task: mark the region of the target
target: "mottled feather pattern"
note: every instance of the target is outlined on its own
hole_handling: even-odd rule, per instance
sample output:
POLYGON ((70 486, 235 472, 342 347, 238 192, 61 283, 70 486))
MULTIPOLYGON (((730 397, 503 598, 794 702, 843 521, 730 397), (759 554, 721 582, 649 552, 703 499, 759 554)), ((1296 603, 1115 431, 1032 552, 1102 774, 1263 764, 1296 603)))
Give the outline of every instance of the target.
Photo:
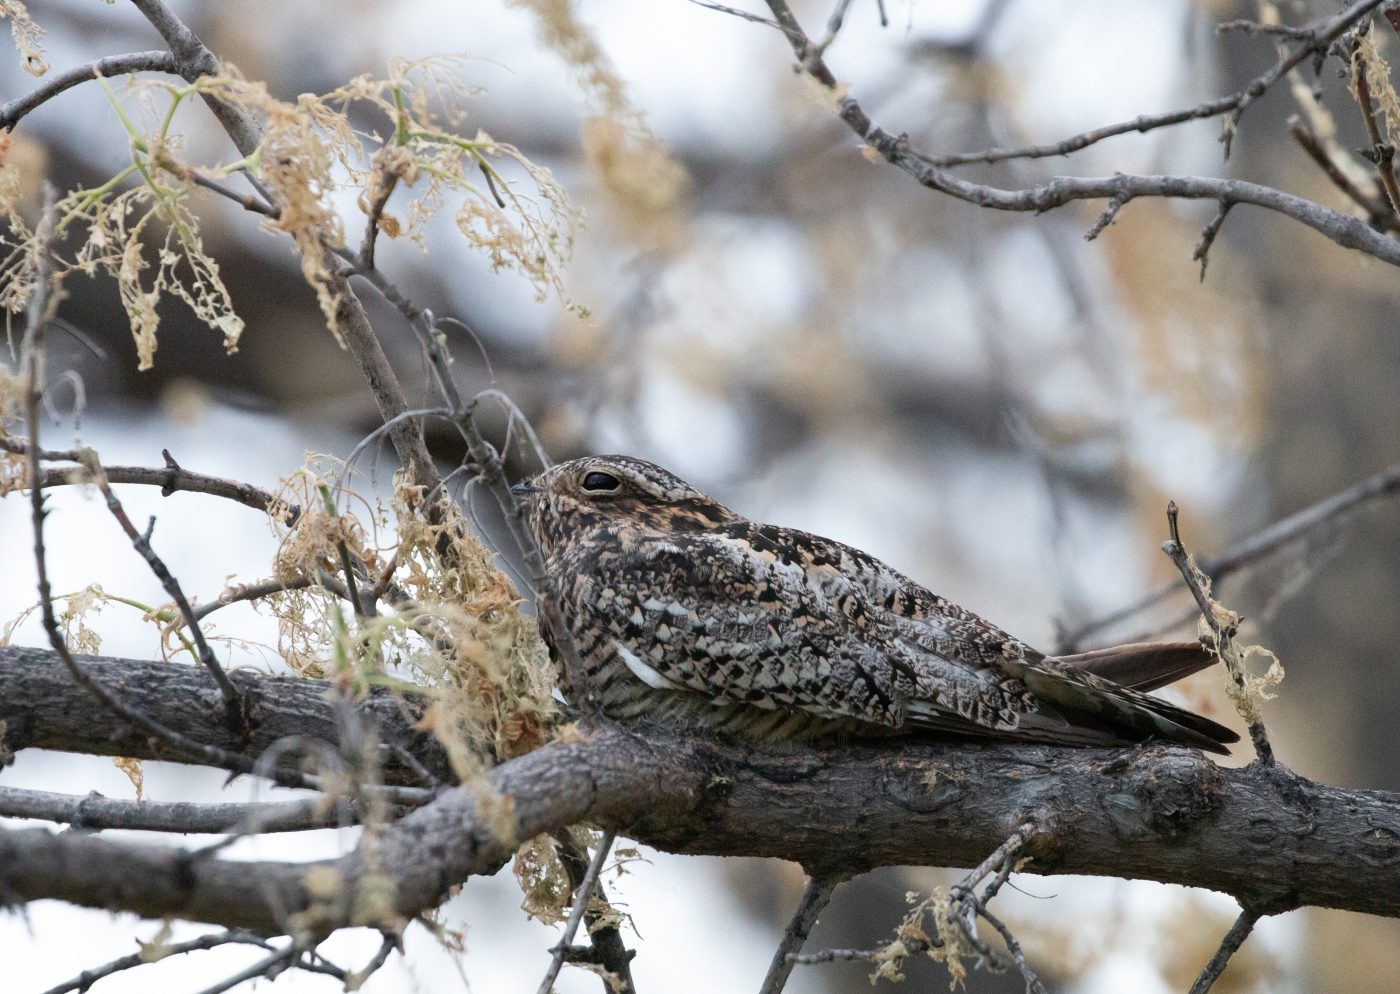
POLYGON ((1047 657, 975 615, 935 595, 873 557, 829 539, 743 519, 661 468, 640 460, 611 456, 582 458, 549 470, 524 485, 532 524, 588 671, 588 692, 606 713, 623 720, 670 721, 754 737, 881 736, 925 732, 1082 744, 1134 741, 1153 734, 1215 749, 1234 734, 1193 715, 1047 657), (1174 713, 1194 719, 1181 725, 1174 713))

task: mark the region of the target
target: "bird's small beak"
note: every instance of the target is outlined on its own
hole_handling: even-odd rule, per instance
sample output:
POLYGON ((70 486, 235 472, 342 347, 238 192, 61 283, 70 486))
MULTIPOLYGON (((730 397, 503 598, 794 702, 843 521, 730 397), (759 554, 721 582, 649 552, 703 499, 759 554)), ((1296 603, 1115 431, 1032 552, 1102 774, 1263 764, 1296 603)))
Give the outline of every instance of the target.
POLYGON ((523 497, 530 494, 535 494, 541 492, 539 489, 531 485, 527 482, 521 482, 511 487, 510 492, 517 497, 523 497))

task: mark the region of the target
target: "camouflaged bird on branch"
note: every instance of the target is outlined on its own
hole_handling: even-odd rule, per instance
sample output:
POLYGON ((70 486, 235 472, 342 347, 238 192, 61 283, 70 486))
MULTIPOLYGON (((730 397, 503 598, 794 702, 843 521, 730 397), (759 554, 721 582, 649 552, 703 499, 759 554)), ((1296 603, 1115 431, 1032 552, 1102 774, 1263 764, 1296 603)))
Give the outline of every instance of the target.
POLYGON ((1049 657, 859 550, 805 532, 754 523, 734 513, 656 465, 626 456, 581 458, 555 467, 514 488, 526 499, 529 516, 585 664, 588 700, 610 718, 703 728, 744 738, 775 740, 934 735, 1073 745, 1109 745, 1155 738, 1220 753, 1239 736, 1225 727, 1145 693, 1210 665, 1216 658, 1198 643, 1123 646, 1070 657, 1049 657))

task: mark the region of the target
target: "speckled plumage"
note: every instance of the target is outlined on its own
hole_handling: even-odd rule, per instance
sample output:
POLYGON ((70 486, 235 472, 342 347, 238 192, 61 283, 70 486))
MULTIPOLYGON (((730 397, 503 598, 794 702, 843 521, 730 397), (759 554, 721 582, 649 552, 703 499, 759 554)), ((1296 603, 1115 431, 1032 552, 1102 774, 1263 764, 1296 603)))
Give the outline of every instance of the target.
POLYGON ((554 467, 519 488, 588 674, 587 693, 614 719, 673 722, 751 737, 881 736, 930 733, 1070 744, 1108 744, 1156 737, 1219 751, 1238 736, 1213 722, 1098 676, 1095 670, 1134 674, 1134 685, 1156 686, 1209 664, 1199 646, 1130 647, 1101 657, 1050 658, 858 550, 808 533, 747 521, 654 464, 622 456, 583 458, 554 467), (584 487, 591 482, 616 481, 616 488, 584 487))

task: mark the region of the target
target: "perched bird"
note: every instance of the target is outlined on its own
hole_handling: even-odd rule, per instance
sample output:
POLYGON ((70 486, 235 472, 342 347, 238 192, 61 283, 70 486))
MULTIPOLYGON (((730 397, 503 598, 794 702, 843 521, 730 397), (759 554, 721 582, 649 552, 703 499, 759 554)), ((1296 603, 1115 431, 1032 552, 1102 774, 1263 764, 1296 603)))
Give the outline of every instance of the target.
POLYGON ((619 720, 669 723, 752 739, 866 738, 917 734, 1072 745, 1113 745, 1157 739, 1221 753, 1239 736, 1227 728, 1145 693, 1211 665, 1215 658, 1199 643, 1136 644, 1066 657, 1048 657, 859 550, 808 533, 748 521, 656 465, 627 456, 601 456, 570 460, 517 486, 587 672, 586 693, 604 714, 619 720))

